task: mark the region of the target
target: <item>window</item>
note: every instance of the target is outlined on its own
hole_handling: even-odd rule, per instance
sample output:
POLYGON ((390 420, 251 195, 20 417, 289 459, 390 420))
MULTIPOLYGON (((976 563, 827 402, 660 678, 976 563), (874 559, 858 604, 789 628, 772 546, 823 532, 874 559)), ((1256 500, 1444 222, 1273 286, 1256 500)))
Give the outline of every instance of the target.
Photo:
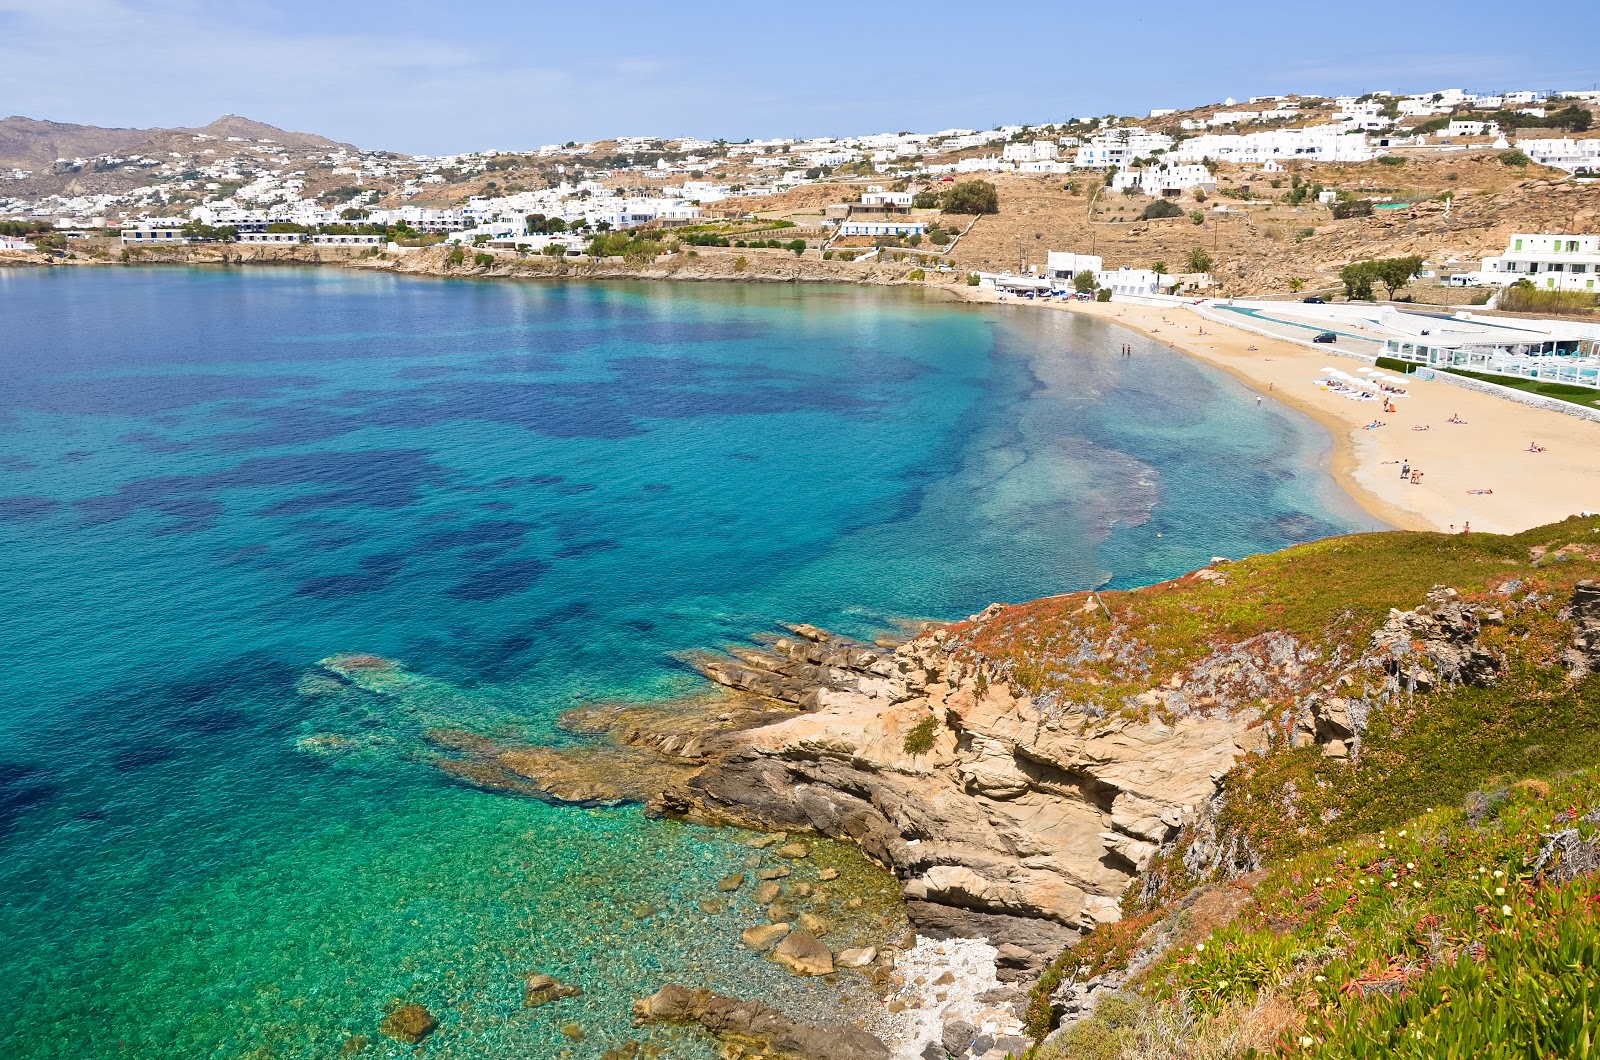
POLYGON ((1517 251, 1521 251, 1523 248, 1523 240, 1517 239, 1515 241, 1515 245, 1514 249, 1517 251))

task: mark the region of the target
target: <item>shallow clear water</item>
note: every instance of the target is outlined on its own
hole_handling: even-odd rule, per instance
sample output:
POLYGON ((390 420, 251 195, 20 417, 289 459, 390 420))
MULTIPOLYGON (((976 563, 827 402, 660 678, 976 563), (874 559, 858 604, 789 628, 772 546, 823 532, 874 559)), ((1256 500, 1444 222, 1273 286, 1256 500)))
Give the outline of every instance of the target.
MULTIPOLYGON (((326 271, 116 270, 0 271, 0 928, 7 942, 0 988, 0 1054, 10 1057, 326 1057, 365 1034, 374 1057, 406 1051, 374 1033, 387 1004, 416 1000, 440 1018, 428 1056, 591 1056, 632 1036, 626 1005, 668 979, 712 985, 806 1011, 855 989, 793 979, 736 945, 755 912, 744 896, 720 914, 698 906, 751 857, 741 834, 646 820, 635 810, 580 811, 460 788, 433 768, 420 731, 441 723, 511 738, 548 738, 556 713, 579 702, 675 696, 701 687, 673 653, 726 643, 790 618, 866 635, 902 617, 959 617, 995 600, 1169 577, 1219 554, 1243 554, 1368 525, 1321 471, 1327 441, 1309 422, 1256 402, 1238 383, 1127 333, 1065 314, 934 305, 894 292, 747 286, 526 286, 414 280, 326 271), (350 650, 398 658, 417 679, 402 695, 369 700, 305 693, 316 660, 350 650), (584 985, 584 997, 524 1012, 520 979, 539 969, 584 985), (356 751, 317 754, 301 741, 328 732, 356 738, 356 751)), ((871 900, 893 894, 889 882, 849 850, 825 846, 817 853, 871 900)), ((849 933, 892 932, 894 911, 871 901, 849 933)), ((706 1055, 703 1042, 674 1041, 672 1055, 706 1055)))

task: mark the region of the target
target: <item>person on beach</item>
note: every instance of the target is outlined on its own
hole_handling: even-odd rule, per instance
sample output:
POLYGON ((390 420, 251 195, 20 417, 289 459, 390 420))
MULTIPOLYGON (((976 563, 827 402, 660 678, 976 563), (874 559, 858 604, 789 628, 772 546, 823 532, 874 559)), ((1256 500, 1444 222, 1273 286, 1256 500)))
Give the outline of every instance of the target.
POLYGON ((1470 534, 1470 522, 1464 522, 1462 533, 1465 534, 1470 534))
POLYGON ((1258 395, 1256 398, 1256 403, 1258 407, 1261 407, 1263 401, 1262 397, 1258 395))
POLYGON ((1408 459, 1403 459, 1401 463, 1400 477, 1404 480, 1410 476, 1410 467, 1408 459))

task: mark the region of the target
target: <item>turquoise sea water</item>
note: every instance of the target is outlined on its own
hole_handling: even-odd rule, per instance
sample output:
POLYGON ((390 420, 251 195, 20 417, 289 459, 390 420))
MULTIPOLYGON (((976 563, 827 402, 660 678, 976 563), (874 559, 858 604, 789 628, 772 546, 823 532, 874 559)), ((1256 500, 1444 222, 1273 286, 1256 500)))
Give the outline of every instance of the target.
MULTIPOLYGON (((511 739, 547 739, 559 711, 587 701, 668 697, 701 689, 675 654, 737 640, 787 618, 869 635, 903 616, 957 618, 996 600, 1160 579, 1205 562, 1369 525, 1320 471, 1327 440, 1307 421, 1256 402, 1240 385, 1143 339, 1067 314, 932 305, 895 292, 746 286, 515 286, 306 271, 0 270, 0 928, 5 941, 0 1054, 9 1057, 309 1057, 410 1054, 375 1028, 395 1000, 422 1003, 440 1020, 425 1055, 459 1057, 593 1056, 630 1038, 670 1044, 673 1056, 709 1055, 703 1042, 627 1026, 627 1004, 670 978, 764 998, 802 1013, 860 990, 794 979, 736 945, 756 911, 743 894, 723 913, 701 909, 719 877, 749 867, 743 834, 645 820, 635 809, 576 810, 462 788, 434 769, 420 731, 441 723, 511 739), (397 658, 417 678, 403 695, 362 698, 305 679, 317 660, 344 651, 397 658), (525 1012, 520 980, 537 970, 584 985, 584 997, 525 1012), (353 740, 345 753, 307 751, 304 738, 333 732, 353 740)), ((855 892, 892 888, 848 849, 821 848, 855 892)), ((840 929, 866 938, 896 926, 865 915, 840 929)))

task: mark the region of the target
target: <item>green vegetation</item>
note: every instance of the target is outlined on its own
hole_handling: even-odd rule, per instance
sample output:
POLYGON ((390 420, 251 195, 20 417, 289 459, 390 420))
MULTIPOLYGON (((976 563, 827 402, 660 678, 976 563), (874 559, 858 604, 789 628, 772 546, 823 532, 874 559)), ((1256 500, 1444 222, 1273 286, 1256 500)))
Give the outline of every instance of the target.
POLYGON ((465 250, 458 246, 449 251, 446 255, 445 262, 448 267, 459 267, 465 262, 465 250))
POLYGON ((1347 297, 1353 300, 1371 300, 1373 296, 1373 285, 1378 282, 1385 287, 1391 300, 1397 291, 1405 287, 1421 270, 1423 259, 1415 254, 1408 256, 1355 262, 1341 269, 1340 275, 1347 297))
POLYGON ((976 272, 968 274, 966 282, 968 286, 976 287, 980 285, 981 281, 979 276, 976 272))
POLYGON ((943 193, 940 205, 945 213, 981 215, 999 213, 999 198, 995 184, 981 180, 970 180, 956 183, 943 193))
POLYGON ((1400 167, 1405 165, 1407 160, 1402 157, 1390 155, 1378 156, 1376 160, 1379 164, 1391 167, 1400 167))
POLYGON ((908 273, 907 279, 911 281, 922 281, 926 280, 926 271, 921 268, 915 268, 908 273))
POLYGON ((621 232, 611 233, 600 233, 593 238, 587 252, 592 258, 622 257, 630 264, 644 264, 653 260, 663 252, 663 246, 658 240, 642 236, 632 236, 621 232))
POLYGON ((1096 293, 1096 302, 1110 302, 1112 299, 1112 291, 1108 288, 1100 288, 1096 293))
POLYGON ((1331 212, 1333 217, 1340 220, 1358 217, 1370 216, 1373 212, 1373 204, 1371 200, 1365 199, 1352 199, 1334 203, 1331 207, 1331 212))
POLYGON ((1093 294, 1097 288, 1097 278, 1093 271, 1085 269, 1075 274, 1073 278, 1073 285, 1076 292, 1082 294, 1093 294))
POLYGON ((1498 308, 1504 311, 1513 312, 1587 315, 1597 304, 1597 296, 1588 292, 1539 289, 1530 281, 1525 279, 1504 289, 1499 296, 1498 308))
POLYGON ((1185 215, 1184 210, 1175 203, 1165 199, 1159 199, 1147 205, 1140 215, 1142 220, 1163 219, 1168 218, 1181 217, 1185 215))
POLYGON ((1337 694, 1371 704, 1357 748, 1346 758, 1286 739, 1295 699, 1263 698, 1265 751, 1242 759, 1222 781, 1222 799, 1200 829, 1210 850, 1234 852, 1208 861, 1191 826, 1149 865, 1124 900, 1125 920, 1094 932, 1054 963, 1029 1001, 1027 1027, 1036 1037, 1051 1026, 1050 993, 1061 984, 1127 968, 1137 954, 1137 970, 1095 1014, 1035 1053, 1036 1060, 1283 1055, 1350 1059, 1593 1056, 1600 994, 1600 769, 1600 675, 1573 665, 1574 625, 1567 607, 1577 582, 1600 577, 1600 517, 1575 518, 1512 536, 1396 532, 1335 538, 1227 564, 1220 580, 1185 579, 1140 590, 1098 593, 1103 610, 1086 609, 1080 593, 1012 608, 1010 621, 978 627, 960 653, 1035 694, 1110 706, 1181 673, 1204 657, 1269 633, 1292 636, 1307 667, 1300 689, 1317 690, 1348 674, 1337 694), (1473 626, 1476 647, 1494 660, 1493 677, 1426 685, 1382 698, 1383 666, 1354 666, 1392 609, 1415 609, 1440 584, 1486 616, 1473 626))
POLYGON ((1189 251, 1185 262, 1186 270, 1191 273, 1209 273, 1215 265, 1215 261, 1211 254, 1202 247, 1197 245, 1189 251))
POLYGON ((487 267, 492 266, 495 262, 495 258, 493 254, 487 253, 478 253, 473 256, 474 265, 478 267, 487 267))
POLYGON ((1499 152, 1496 157, 1503 165, 1514 167, 1526 167, 1531 164, 1531 160, 1523 151, 1513 149, 1499 152))
POLYGON ((937 719, 930 715, 920 720, 904 737, 903 746, 905 752, 914 755, 921 755, 932 749, 938 725, 937 719))

